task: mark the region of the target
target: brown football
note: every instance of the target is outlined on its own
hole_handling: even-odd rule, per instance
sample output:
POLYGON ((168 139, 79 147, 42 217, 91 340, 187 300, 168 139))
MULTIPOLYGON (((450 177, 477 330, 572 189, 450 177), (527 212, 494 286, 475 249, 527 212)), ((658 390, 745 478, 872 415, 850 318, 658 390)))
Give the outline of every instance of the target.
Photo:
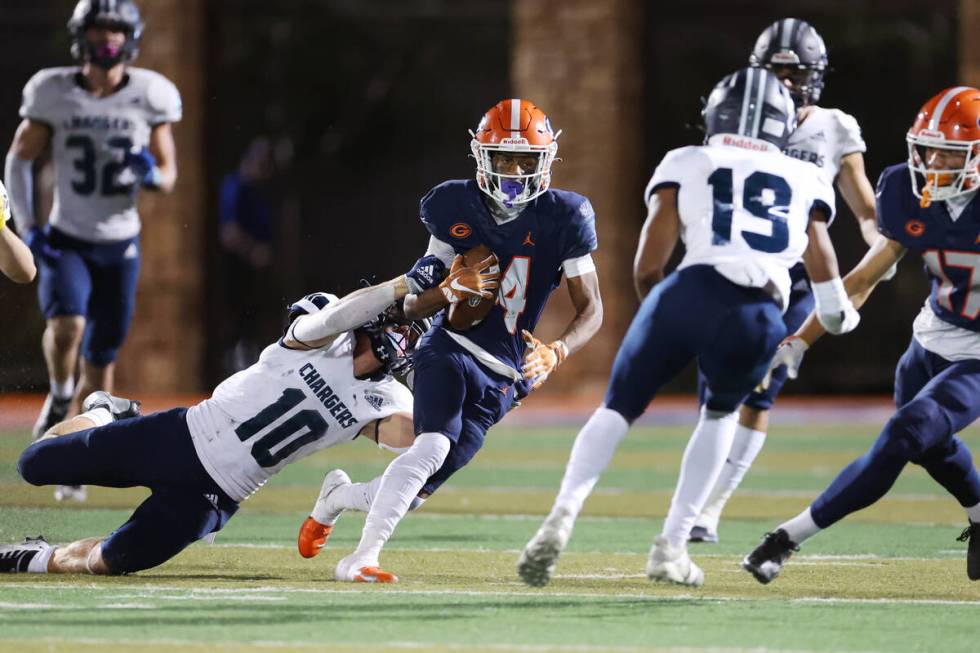
MULTIPOLYGON (((476 297, 450 305, 448 312, 448 322, 456 330, 464 331, 478 324, 485 318, 496 302, 497 294, 496 289, 492 298, 488 299, 476 297)), ((469 250, 463 254, 464 265, 468 267, 478 264, 489 256, 493 256, 493 263, 488 270, 499 272, 499 265, 496 257, 486 245, 480 245, 469 250)))

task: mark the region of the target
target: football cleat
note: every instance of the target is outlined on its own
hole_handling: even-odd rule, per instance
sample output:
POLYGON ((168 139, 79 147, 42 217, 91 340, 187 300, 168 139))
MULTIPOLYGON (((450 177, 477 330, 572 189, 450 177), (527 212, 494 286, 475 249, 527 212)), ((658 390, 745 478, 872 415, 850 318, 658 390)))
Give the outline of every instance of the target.
POLYGON ((767 584, 779 575, 783 565, 791 556, 795 552, 799 551, 799 546, 790 540, 786 531, 781 529, 765 534, 761 544, 742 560, 741 567, 751 573, 761 584, 767 584))
POLYGON ((358 560, 353 554, 340 560, 335 569, 335 580, 343 582, 379 583, 398 583, 398 578, 395 574, 382 570, 377 564, 362 559, 358 560))
POLYGON ((0 572, 15 573, 27 573, 30 561, 38 554, 51 546, 42 536, 35 538, 26 538, 22 543, 0 546, 0 572))
POLYGON ((554 571, 558 558, 565 547, 570 536, 574 521, 568 511, 558 511, 557 514, 549 515, 540 528, 524 548, 520 555, 517 565, 517 573, 525 583, 533 587, 542 587, 548 583, 554 571))
POLYGON ((141 402, 137 400, 133 400, 120 397, 116 397, 104 391, 96 391, 89 394, 82 403, 81 408, 81 412, 85 412, 101 407, 106 408, 110 413, 114 421, 139 416, 141 413, 140 408, 141 402))
POLYGON ((707 527, 695 525, 691 530, 689 536, 689 542, 698 543, 717 543, 719 540, 717 533, 710 531, 707 527))
POLYGON ((969 525, 960 535, 956 541, 968 541, 967 558, 967 575, 970 580, 980 580, 980 522, 969 521, 969 525))
POLYGON ((301 526, 298 537, 297 544, 300 555, 305 558, 313 558, 318 554, 331 534, 333 526, 321 524, 311 516, 306 518, 301 526))
POLYGON ((71 397, 64 399, 60 399, 49 393, 46 398, 39 415, 32 429, 32 441, 36 441, 42 437, 51 427, 65 420, 71 403, 71 397))
POLYGON ((698 587, 704 583, 704 573, 702 569, 692 562, 685 547, 673 548, 664 536, 657 536, 654 540, 646 567, 647 576, 654 581, 665 581, 677 584, 698 587))
POLYGON ((55 500, 60 502, 67 501, 85 502, 87 499, 87 488, 83 485, 59 485, 55 487, 54 496, 55 500))
POLYGON ((338 504, 339 498, 335 491, 339 488, 352 484, 351 480, 347 473, 340 469, 335 469, 326 474, 322 483, 320 493, 311 513, 310 517, 321 524, 326 525, 332 525, 339 517, 346 507, 338 504))

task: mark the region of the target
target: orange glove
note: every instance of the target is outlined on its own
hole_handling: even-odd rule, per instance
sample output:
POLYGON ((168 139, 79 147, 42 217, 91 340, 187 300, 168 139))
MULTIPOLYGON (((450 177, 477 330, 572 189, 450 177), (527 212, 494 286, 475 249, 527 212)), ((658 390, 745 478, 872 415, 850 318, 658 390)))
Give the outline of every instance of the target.
POLYGON ((530 390, 536 390, 546 381, 549 376, 564 360, 568 354, 568 346, 560 339, 546 345, 536 338, 526 330, 522 331, 527 350, 525 354, 523 372, 525 378, 535 380, 530 390))
POLYGON ((500 274, 495 257, 491 255, 473 267, 464 267, 462 255, 457 255, 452 264, 449 274, 439 287, 447 301, 452 304, 469 299, 474 296, 479 296, 490 300, 493 296, 493 291, 498 287, 500 274))

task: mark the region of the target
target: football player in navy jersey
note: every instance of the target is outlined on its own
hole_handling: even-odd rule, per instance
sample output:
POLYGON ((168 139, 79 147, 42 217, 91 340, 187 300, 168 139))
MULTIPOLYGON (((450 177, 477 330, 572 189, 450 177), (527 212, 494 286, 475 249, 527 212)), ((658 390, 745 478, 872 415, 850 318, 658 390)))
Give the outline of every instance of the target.
MULTIPOLYGON (((175 85, 154 71, 128 65, 136 57, 144 25, 137 7, 131 0, 79 0, 68 23, 76 65, 42 69, 25 84, 20 112, 22 119, 6 159, 6 177, 16 225, 35 256, 39 272, 38 299, 47 324, 41 343, 49 375, 49 393, 32 432, 35 439, 66 417, 79 400, 96 389, 112 391, 115 361, 133 317, 140 258, 140 220, 137 209, 138 190, 172 191, 177 177, 176 149, 171 125, 182 118, 181 100, 175 85), (55 181, 53 205, 46 225, 40 224, 33 208, 33 162, 51 147, 55 181), (80 369, 77 387, 75 381, 76 368, 80 369)), ((84 499, 82 488, 58 488, 56 498, 84 499)))
MULTIPOLYGON (((913 337, 896 370, 894 399, 897 409, 867 453, 848 465, 809 508, 766 535, 761 544, 743 560, 743 567, 763 583, 770 582, 801 543, 851 513, 875 503, 886 494, 908 462, 920 465, 966 509, 968 525, 959 538, 968 542, 967 571, 970 580, 980 580, 980 479, 968 447, 955 435, 980 417, 980 277, 980 207, 976 199, 980 178, 980 89, 958 86, 944 90, 924 104, 907 135, 908 161, 885 169, 876 187, 880 237, 866 256, 845 278, 845 287, 856 305, 860 305, 887 271, 910 250, 922 256, 932 289, 913 325, 913 337)), ((807 348, 824 332, 811 316, 802 327, 782 343, 770 367, 786 366, 791 376, 795 376, 807 348)))
POLYGON ((582 347, 601 326, 602 312, 598 280, 591 253, 597 246, 594 211, 588 200, 579 194, 551 188, 551 167, 557 151, 557 136, 545 114, 529 101, 515 98, 501 101, 483 116, 470 143, 477 164, 476 179, 447 181, 435 187, 421 201, 421 220, 431 236, 427 254, 439 257, 453 272, 461 266, 460 254, 482 244, 495 253, 502 273, 487 272, 472 286, 442 283, 443 293, 407 297, 405 313, 414 318, 437 314, 433 328, 423 337, 417 350, 414 383, 414 424, 417 437, 411 449, 394 460, 379 479, 352 487, 345 474, 328 474, 314 513, 322 534, 345 508, 358 506, 352 495, 368 496, 360 505, 370 508, 358 548, 338 563, 334 574, 339 581, 395 579, 393 575, 365 574, 364 569, 378 569, 380 550, 409 508, 428 496, 474 456, 482 446, 487 430, 533 389, 541 386, 567 356, 582 347), (531 335, 548 300, 564 275, 575 314, 558 340, 546 344, 531 335), (465 332, 452 328, 443 309, 493 288, 499 279, 498 301, 485 319, 465 332))

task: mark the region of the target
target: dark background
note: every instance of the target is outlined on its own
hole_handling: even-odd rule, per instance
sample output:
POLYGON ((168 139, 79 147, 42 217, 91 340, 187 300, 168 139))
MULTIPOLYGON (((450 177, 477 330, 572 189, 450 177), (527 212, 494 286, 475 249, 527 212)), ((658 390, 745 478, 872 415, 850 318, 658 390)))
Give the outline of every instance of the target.
MULTIPOLYGON (((180 263, 206 266, 207 344, 202 386, 211 386, 226 372, 218 336, 231 291, 217 270, 217 186, 255 135, 268 135, 275 144, 277 167, 270 188, 277 209, 276 258, 265 285, 271 312, 263 339, 276 337, 277 313, 286 301, 318 288, 344 293, 370 273, 384 279, 403 271, 423 250, 428 239, 417 219, 417 200, 439 180, 472 176, 467 131, 493 103, 512 94, 510 72, 513 31, 510 2, 503 0, 294 1, 208 0, 207 137, 204 184, 208 194, 207 260, 180 263)), ((774 19, 791 15, 811 21, 827 41, 832 69, 820 104, 843 109, 859 120, 869 147, 865 162, 872 184, 884 166, 905 160, 904 134, 919 106, 936 92, 957 82, 956 2, 805 2, 795 3, 698 1, 648 4, 645 14, 645 124, 633 129, 645 145, 646 176, 668 149, 700 141, 699 134, 686 126, 697 122, 700 99, 720 77, 745 64, 756 35, 774 19)), ((927 292, 920 261, 908 257, 896 277, 870 300, 857 334, 826 340, 807 362, 807 373, 790 389, 795 392, 890 392, 894 365, 909 340, 912 320, 927 292)), ((5 148, 16 127, 21 86, 39 67, 70 64, 65 24, 74 3, 66 0, 4 0, 0 20, 0 37, 5 53, 0 59, 0 136, 5 148)), ((32 287, 20 288, 0 279, 0 390, 42 389, 46 377, 39 344, 42 325, 32 287)), ((844 207, 832 231, 844 271, 858 260, 865 248, 850 213, 844 207)), ((638 231, 643 219, 638 186, 635 221, 620 228, 638 231)), ((690 378, 671 389, 689 390, 690 378)), ((560 107, 545 110, 560 118, 560 107)), ((595 125, 599 135, 611 126, 595 125)))

